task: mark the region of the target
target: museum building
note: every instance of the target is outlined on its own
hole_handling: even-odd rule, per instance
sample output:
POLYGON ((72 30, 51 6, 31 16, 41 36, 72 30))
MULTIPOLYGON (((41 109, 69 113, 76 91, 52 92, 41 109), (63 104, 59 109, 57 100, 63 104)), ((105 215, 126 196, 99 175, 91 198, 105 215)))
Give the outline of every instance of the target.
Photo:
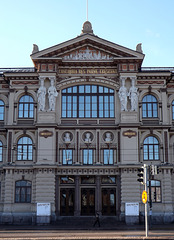
POLYGON ((75 38, 43 50, 39 50, 38 46, 34 44, 31 56, 34 66, 30 68, 0 68, 0 223, 4 224, 41 223, 55 222, 66 217, 74 219, 84 219, 88 217, 94 217, 97 211, 103 219, 111 218, 115 221, 138 222, 143 221, 144 207, 141 196, 144 186, 137 181, 137 171, 144 164, 158 166, 159 172, 151 177, 152 221, 166 223, 174 221, 174 68, 142 67, 144 56, 141 45, 137 45, 135 51, 96 36, 93 32, 91 23, 87 21, 83 24, 82 33, 75 38))

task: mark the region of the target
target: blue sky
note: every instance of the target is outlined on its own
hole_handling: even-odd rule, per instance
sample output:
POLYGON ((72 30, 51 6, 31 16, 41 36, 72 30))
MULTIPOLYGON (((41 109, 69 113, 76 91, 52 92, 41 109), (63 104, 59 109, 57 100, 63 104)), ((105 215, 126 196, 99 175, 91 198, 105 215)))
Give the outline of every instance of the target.
MULTIPOLYGON (((30 57, 34 43, 38 45, 40 50, 44 49, 68 40, 77 36, 81 33, 83 23, 86 21, 86 0, 0 0, 1 13, 0 16, 0 68, 11 67, 34 67, 30 57)), ((88 0, 88 19, 92 24, 94 34, 100 37, 110 41, 134 50, 138 43, 142 43, 142 47, 145 57, 143 64, 144 67, 174 67, 174 0, 88 0)))

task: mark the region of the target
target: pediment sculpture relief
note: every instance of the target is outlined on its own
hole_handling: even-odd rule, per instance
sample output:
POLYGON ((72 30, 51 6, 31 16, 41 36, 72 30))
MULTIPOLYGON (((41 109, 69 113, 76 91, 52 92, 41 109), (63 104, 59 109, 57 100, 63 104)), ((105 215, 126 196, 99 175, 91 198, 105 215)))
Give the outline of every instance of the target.
POLYGON ((77 51, 68 55, 66 55, 62 58, 65 60, 110 60, 114 58, 108 54, 104 53, 100 51, 88 49, 90 48, 88 46, 87 48, 83 50, 81 49, 82 50, 77 50, 77 51))

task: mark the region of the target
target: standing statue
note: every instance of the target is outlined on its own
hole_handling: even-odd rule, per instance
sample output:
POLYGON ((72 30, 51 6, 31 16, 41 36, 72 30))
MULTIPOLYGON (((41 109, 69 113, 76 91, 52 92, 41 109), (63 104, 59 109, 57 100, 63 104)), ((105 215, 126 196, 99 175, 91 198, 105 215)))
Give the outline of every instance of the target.
POLYGON ((121 111, 127 111, 127 100, 128 92, 126 87, 125 86, 125 79, 122 79, 122 86, 120 88, 118 93, 119 95, 121 106, 121 111))
POLYGON ((46 91, 46 87, 44 85, 44 80, 42 79, 40 79, 40 86, 37 93, 39 107, 38 110, 41 111, 45 111, 45 101, 46 91))
POLYGON ((139 88, 135 87, 135 79, 132 79, 132 85, 130 89, 128 94, 129 98, 131 101, 131 111, 137 111, 138 105, 138 95, 139 97, 138 89, 139 88))
POLYGON ((51 79, 51 85, 48 90, 49 105, 49 111, 55 111, 55 107, 56 97, 58 96, 58 92, 57 92, 55 87, 54 85, 54 81, 55 80, 51 79))

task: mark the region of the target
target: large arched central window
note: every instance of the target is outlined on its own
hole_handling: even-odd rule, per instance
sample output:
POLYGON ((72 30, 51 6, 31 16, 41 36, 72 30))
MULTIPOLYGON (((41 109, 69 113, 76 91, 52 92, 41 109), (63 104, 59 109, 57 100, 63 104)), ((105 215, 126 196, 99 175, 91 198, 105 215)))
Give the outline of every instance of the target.
POLYGON ((110 118, 114 117, 114 90, 110 88, 105 87, 96 85, 80 85, 78 86, 70 87, 62 90, 62 117, 65 118, 110 118))

